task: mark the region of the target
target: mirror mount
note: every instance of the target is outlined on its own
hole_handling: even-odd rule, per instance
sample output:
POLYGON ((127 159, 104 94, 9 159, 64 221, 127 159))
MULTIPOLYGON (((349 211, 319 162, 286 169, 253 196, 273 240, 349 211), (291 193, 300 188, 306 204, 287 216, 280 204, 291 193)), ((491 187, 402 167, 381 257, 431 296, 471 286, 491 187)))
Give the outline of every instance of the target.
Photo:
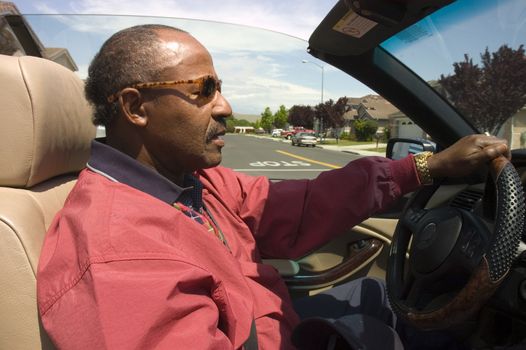
POLYGON ((386 26, 392 26, 399 25, 402 21, 407 11, 406 3, 389 0, 345 0, 346 4, 355 12, 361 16, 386 26))

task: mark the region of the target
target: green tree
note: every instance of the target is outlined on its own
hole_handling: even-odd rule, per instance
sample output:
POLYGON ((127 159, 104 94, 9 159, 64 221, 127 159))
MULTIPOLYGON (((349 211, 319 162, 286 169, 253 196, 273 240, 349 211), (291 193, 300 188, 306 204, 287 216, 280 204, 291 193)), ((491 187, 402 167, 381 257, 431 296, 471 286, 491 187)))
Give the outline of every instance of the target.
POLYGON ((288 116, 288 121, 290 125, 297 126, 302 126, 308 129, 312 129, 314 123, 315 113, 313 108, 309 106, 299 105, 293 105, 289 111, 288 116))
POLYGON ((378 128, 378 124, 376 121, 368 119, 356 119, 353 123, 355 133, 357 141, 368 141, 372 140, 378 128))
POLYGON ((487 48, 481 55, 481 66, 474 64, 472 59, 465 53, 464 61, 453 63, 454 74, 446 76, 441 75, 439 82, 443 94, 450 99, 457 109, 468 118, 480 132, 487 131, 495 135, 503 124, 521 108, 526 105, 526 66, 525 51, 522 45, 516 50, 504 45, 491 55, 487 48))
POLYGON ((288 111, 284 105, 281 105, 278 111, 274 114, 273 118, 273 124, 276 128, 280 128, 280 129, 284 128, 287 123, 288 119, 288 111))
POLYGON ((272 112, 269 107, 266 107, 264 111, 261 115, 260 124, 263 129, 268 132, 272 129, 274 118, 272 112))
POLYGON ((233 117, 226 119, 226 132, 231 133, 233 133, 235 130, 235 118, 233 117))

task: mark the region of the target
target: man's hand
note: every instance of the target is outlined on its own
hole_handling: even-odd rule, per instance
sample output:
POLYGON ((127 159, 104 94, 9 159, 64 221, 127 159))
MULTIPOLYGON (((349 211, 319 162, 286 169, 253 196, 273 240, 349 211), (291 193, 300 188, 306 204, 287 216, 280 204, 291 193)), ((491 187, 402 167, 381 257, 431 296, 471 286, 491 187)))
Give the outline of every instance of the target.
POLYGON ((511 156, 506 140, 492 136, 480 135, 469 135, 461 139, 446 149, 428 158, 428 165, 430 174, 433 178, 446 177, 459 177, 468 175, 481 168, 490 161, 502 155, 510 160, 511 156))

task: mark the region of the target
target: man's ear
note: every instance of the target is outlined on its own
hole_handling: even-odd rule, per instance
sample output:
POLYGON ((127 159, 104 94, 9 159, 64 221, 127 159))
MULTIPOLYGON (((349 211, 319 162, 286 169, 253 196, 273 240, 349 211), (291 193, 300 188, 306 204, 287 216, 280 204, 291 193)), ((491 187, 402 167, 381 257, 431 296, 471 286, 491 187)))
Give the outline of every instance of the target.
POLYGON ((126 88, 121 91, 119 98, 119 106, 124 119, 130 123, 140 127, 145 127, 148 122, 148 117, 146 113, 145 109, 143 105, 143 98, 139 90, 132 88, 126 88))

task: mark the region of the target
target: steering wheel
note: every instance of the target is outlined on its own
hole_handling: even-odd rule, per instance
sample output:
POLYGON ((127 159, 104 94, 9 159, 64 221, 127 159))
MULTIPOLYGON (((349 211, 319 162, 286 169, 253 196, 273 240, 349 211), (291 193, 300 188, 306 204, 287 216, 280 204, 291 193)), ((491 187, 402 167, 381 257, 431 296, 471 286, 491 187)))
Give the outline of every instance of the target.
POLYGON ((394 234, 388 260, 386 279, 388 296, 392 307, 397 315, 417 328, 427 330, 445 329, 459 325, 474 315, 490 297, 504 279, 514 261, 524 227, 525 199, 520 179, 512 164, 505 157, 501 156, 491 162, 483 202, 484 215, 450 206, 427 209, 426 204, 440 185, 426 186, 416 192, 405 207, 394 234))

